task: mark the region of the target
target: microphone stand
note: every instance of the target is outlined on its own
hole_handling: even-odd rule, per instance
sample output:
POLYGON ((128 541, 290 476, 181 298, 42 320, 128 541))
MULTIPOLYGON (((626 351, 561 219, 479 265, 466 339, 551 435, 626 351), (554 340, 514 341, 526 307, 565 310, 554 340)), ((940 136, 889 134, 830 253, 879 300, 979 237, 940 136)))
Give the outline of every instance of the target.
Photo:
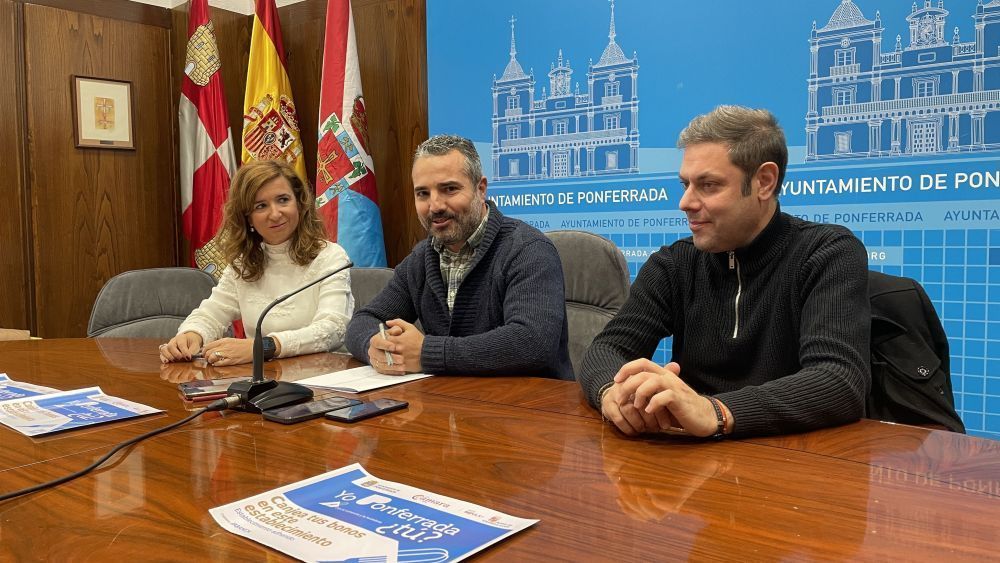
POLYGON ((253 343, 253 375, 251 380, 232 383, 226 393, 239 397, 239 405, 232 408, 240 411, 259 413, 266 410, 310 400, 315 396, 313 390, 303 385, 288 382, 265 379, 263 373, 263 345, 262 326, 264 318, 272 308, 297 294, 346 269, 353 267, 353 263, 349 261, 345 265, 327 273, 307 284, 275 300, 266 307, 259 316, 253 343))

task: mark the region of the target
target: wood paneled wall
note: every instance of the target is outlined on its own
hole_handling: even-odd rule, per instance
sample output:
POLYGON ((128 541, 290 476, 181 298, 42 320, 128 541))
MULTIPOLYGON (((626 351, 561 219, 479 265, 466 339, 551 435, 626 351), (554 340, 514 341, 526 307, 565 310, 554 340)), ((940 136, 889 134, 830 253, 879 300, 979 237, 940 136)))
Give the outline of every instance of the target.
MULTIPOLYGON (((33 330, 33 306, 31 272, 30 229, 28 222, 28 204, 25 177, 25 148, 23 68, 20 64, 8 65, 8 79, 0 81, 0 100, 5 100, 4 109, 0 111, 0 145, 3 151, 3 173, 0 177, 0 201, 3 201, 7 212, 4 220, 0 222, 0 327, 33 330)), ((22 6, 9 0, 0 0, 0 61, 22 61, 22 6)))
POLYGON ((169 30, 165 28, 26 3, 24 7, 28 145, 32 207, 37 333, 45 337, 84 336, 94 298, 106 281, 118 273, 134 269, 174 265, 177 260, 177 191, 170 188, 177 184, 176 140, 166 125, 171 122, 169 30), (72 74, 126 80, 132 83, 132 95, 135 150, 82 149, 75 147, 70 83, 72 74))
POLYGON ((2 293, 27 304, 21 318, 7 307, 0 311, 2 325, 26 328, 43 337, 84 336, 94 298, 105 282, 118 273, 132 269, 174 265, 177 260, 177 181, 176 140, 169 125, 172 119, 168 10, 115 0, 80 3, 65 0, 3 1, 3 13, 14 12, 14 56, 8 59, 17 78, 12 87, 24 96, 14 96, 20 111, 5 110, 3 120, 16 124, 14 141, 23 152, 25 208, 19 210, 23 230, 15 235, 24 265, 31 268, 18 285, 12 274, 4 273, 2 293), (131 81, 135 150, 75 148, 71 79, 75 75, 131 81))
MULTIPOLYGON (((172 11, 122 0, 0 0, 0 60, 10 61, 12 80, 0 81, 0 99, 8 100, 0 115, 0 146, 5 147, 0 193, 11 214, 0 226, 0 239, 5 243, 0 259, 0 327, 26 328, 43 337, 83 337, 95 295, 109 278, 128 269, 180 265, 185 252, 180 248, 177 143, 177 104, 187 32, 187 4, 172 11), (132 81, 136 151, 76 148, 73 137, 70 82, 72 74, 132 81)), ((424 235, 414 211, 410 177, 413 150, 427 135, 427 104, 425 0, 353 0, 355 25, 389 264, 398 264, 424 235)), ((318 102, 326 0, 308 0, 279 8, 294 96, 297 102, 310 175, 314 174, 318 102)), ((211 15, 219 42, 224 84, 235 144, 239 142, 252 17, 212 8, 211 15)))

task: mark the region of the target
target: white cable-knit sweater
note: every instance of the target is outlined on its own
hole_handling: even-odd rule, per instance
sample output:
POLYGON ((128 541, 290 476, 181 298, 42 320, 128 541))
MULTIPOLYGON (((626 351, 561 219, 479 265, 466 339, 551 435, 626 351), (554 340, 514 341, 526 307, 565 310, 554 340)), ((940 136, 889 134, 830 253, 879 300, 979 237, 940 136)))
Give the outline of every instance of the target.
MULTIPOLYGON (((210 296, 201 303, 179 327, 178 334, 189 331, 198 333, 206 344, 222 337, 225 330, 234 320, 242 318, 248 339, 257 333, 256 323, 262 310, 277 297, 288 293, 345 264, 349 258, 341 246, 330 242, 308 266, 300 266, 292 262, 288 254, 290 241, 279 245, 263 245, 267 255, 264 273, 256 282, 247 282, 237 277, 232 268, 227 269, 210 296)), ((281 344, 281 357, 336 350, 342 347, 347 325, 353 312, 354 302, 350 289, 349 270, 345 270, 274 307, 263 321, 263 333, 276 338, 281 344)))

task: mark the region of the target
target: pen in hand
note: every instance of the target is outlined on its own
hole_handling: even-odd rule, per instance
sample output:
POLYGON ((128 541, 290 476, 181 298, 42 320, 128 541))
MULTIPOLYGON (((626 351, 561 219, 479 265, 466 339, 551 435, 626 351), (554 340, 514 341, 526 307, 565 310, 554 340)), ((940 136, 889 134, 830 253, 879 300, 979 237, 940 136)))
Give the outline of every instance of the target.
MULTIPOLYGON (((384 350, 386 363, 388 367, 394 365, 393 359, 391 354, 388 350, 384 350)), ((386 338, 386 328, 384 323, 379 323, 379 329, 381 338, 385 340, 386 338)))

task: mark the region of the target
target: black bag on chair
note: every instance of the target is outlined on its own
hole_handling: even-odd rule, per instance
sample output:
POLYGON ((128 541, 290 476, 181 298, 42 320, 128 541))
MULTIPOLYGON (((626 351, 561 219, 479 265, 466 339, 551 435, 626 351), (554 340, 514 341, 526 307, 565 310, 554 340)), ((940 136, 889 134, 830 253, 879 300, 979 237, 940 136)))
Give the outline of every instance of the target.
POLYGON ((866 417, 876 419, 915 425, 934 424, 943 426, 952 431, 964 433, 966 428, 955 410, 950 371, 949 345, 939 318, 923 288, 915 280, 869 271, 869 294, 872 312, 871 349, 872 387, 866 405, 866 417))

